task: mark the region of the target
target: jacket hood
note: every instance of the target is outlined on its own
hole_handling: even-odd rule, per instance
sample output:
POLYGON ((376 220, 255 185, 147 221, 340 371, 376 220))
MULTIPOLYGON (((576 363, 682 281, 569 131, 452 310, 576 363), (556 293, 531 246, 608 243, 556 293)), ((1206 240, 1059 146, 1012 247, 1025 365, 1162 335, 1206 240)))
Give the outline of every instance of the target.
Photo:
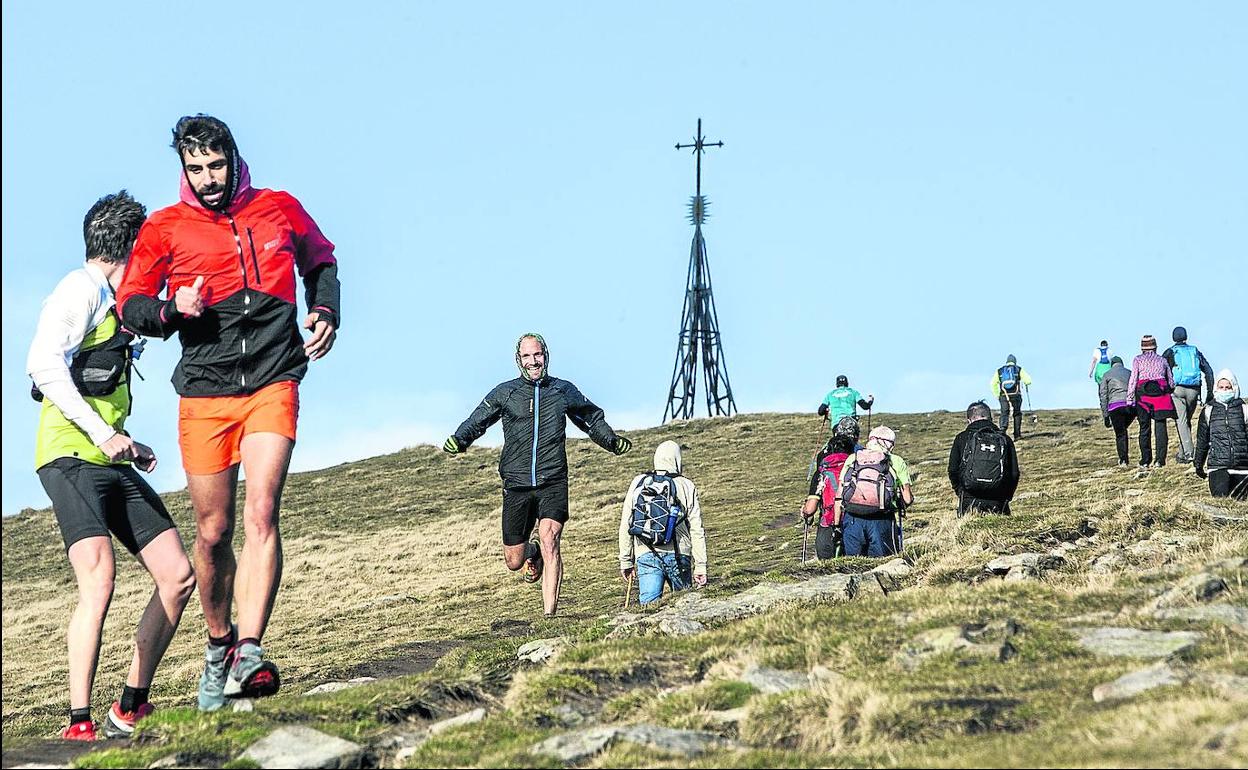
POLYGON ((1232 385, 1234 396, 1234 398, 1240 398, 1242 395, 1238 381, 1234 374, 1228 369, 1222 369, 1217 375, 1214 381, 1214 386, 1216 390, 1216 385, 1219 380, 1226 379, 1230 381, 1232 385))
MULTIPOLYGON (((231 210, 240 199, 252 190, 249 169, 245 161, 238 155, 238 171, 236 180, 227 181, 227 185, 233 183, 234 189, 229 205, 225 207, 225 211, 231 210)), ((198 210, 213 213, 220 213, 206 207, 196 194, 188 180, 184 169, 180 174, 179 197, 182 202, 198 210)))
POLYGON ((679 474, 682 472, 682 458, 680 445, 674 441, 668 440, 661 443, 656 449, 654 457, 654 470, 656 471, 679 474))

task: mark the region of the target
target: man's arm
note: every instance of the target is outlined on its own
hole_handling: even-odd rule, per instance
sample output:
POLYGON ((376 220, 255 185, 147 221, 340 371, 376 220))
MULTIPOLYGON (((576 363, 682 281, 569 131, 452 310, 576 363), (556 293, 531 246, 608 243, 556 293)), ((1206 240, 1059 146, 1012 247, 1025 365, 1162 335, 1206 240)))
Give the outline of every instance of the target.
POLYGON ((501 384, 491 391, 480 404, 458 428, 447 443, 454 440, 457 452, 465 451, 473 442, 485 433, 487 429, 501 418, 503 404, 510 392, 501 384))
POLYGON ((1136 390, 1138 383, 1138 370, 1135 359, 1132 361, 1131 372, 1128 385, 1127 398, 1127 402, 1132 405, 1136 404, 1136 390))
POLYGON ((1024 368, 1019 367, 1019 373, 1020 379, 1022 383, 1025 387, 1033 383, 1031 378, 1024 368))
POLYGON ((705 533, 696 486, 686 478, 690 492, 686 507, 692 549, 693 573, 695 580, 701 585, 705 584, 708 557, 705 533))
POLYGON ((644 474, 635 477, 624 499, 620 523, 618 531, 618 556, 621 573, 627 574, 629 570, 633 569, 635 559, 633 537, 628 531, 631 525, 631 513, 635 503, 640 481, 644 478, 644 474))
POLYGON ((590 401, 571 383, 567 381, 567 390, 565 394, 567 401, 567 415, 574 425, 583 431, 597 444, 608 451, 617 452, 617 435, 605 420, 604 411, 590 401))
POLYGON ((87 403, 73 382, 69 369, 69 364, 89 330, 87 326, 100 301, 100 290, 80 274, 74 274, 62 281, 44 302, 27 358, 27 373, 46 398, 61 411, 64 416, 83 431, 96 446, 101 446, 117 434, 87 403))
POLYGON ((117 312, 124 326, 137 334, 167 339, 176 331, 184 316, 177 308, 175 298, 171 296, 164 300, 158 297, 165 289, 170 274, 171 252, 164 243, 160 229, 149 219, 141 228, 116 294, 117 312))
POLYGON ((1210 445, 1210 431, 1207 417, 1209 408, 1205 407, 1200 410, 1193 461, 1194 468, 1200 473, 1204 473, 1204 465, 1208 456, 1210 445))
POLYGON ((1108 419, 1109 415, 1108 410, 1108 399, 1110 378, 1104 377, 1098 387, 1099 396, 1102 413, 1104 419, 1108 419))
POLYGON ((1007 439, 1006 444, 1005 470, 1006 474, 1004 480, 1004 489, 1007 500, 1012 500, 1018 485, 1021 478, 1021 470, 1018 463, 1018 459, 1015 444, 1007 439))
POLYGON ((963 446, 966 439, 965 433, 959 433, 955 438, 950 451, 947 473, 952 488, 955 493, 959 491, 959 486, 961 475, 961 461, 963 446))
POLYGON ((1174 351, 1174 347, 1172 346, 1164 351, 1162 355, 1170 368, 1174 368, 1176 365, 1174 351))
POLYGON ((1210 402, 1214 401, 1213 392, 1216 386, 1216 376, 1213 369, 1203 354, 1198 348, 1197 352, 1200 369, 1207 381, 1206 398, 1206 402, 1210 402))
POLYGON ((874 400, 873 395, 870 399, 866 399, 858 398, 857 403, 858 407, 865 410, 870 409, 873 404, 874 400))

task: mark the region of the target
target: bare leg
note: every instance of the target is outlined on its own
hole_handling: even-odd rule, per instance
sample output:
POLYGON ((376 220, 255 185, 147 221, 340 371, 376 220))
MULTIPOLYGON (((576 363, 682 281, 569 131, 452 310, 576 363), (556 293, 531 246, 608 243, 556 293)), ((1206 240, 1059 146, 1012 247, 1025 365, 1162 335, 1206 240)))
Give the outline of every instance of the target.
POLYGON ((542 587, 545 615, 554 615, 557 611, 558 602, 563 573, 560 545, 563 523, 549 519, 540 519, 538 525, 540 545, 544 563, 542 579, 542 587))
POLYGON ((195 586, 195 577, 181 543, 177 530, 171 528, 153 539, 138 555, 139 560, 153 578, 155 590, 140 620, 135 637, 135 651, 126 684, 132 687, 145 688, 150 686, 155 670, 175 633, 184 609, 195 586))
POLYGON ((99 656, 103 623, 111 601, 114 586, 115 566, 111 537, 97 536, 78 540, 69 548, 68 556, 78 584, 79 598, 67 629, 71 709, 90 707, 92 690, 99 656))
POLYGON ((517 571, 521 569, 525 563, 528 542, 513 546, 504 545, 503 552, 505 563, 508 569, 512 571, 517 571))
POLYGON ((275 433, 253 433, 244 437, 241 443, 242 464, 246 482, 246 492, 243 516, 245 536, 235 584, 235 597, 238 607, 239 638, 262 638, 272 612, 282 573, 282 555, 279 525, 279 510, 281 497, 294 444, 290 439, 275 433))
POLYGON ((232 548, 238 465, 210 475, 187 475, 188 489, 196 516, 197 535, 194 546, 195 576, 209 636, 224 637, 230 633, 230 603, 235 578, 236 564, 232 548))

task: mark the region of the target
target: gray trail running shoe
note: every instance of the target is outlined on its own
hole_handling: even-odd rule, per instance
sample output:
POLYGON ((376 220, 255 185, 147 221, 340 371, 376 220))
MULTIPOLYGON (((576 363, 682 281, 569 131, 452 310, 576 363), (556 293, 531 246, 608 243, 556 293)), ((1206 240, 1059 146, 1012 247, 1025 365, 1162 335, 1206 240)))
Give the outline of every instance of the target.
POLYGON ((200 680, 198 692, 198 708, 202 711, 214 711, 221 708, 225 702, 224 689, 227 677, 226 657, 230 647, 208 644, 206 648, 205 661, 205 668, 200 680))
POLYGON ((270 661, 263 660, 264 650, 259 646, 250 642, 245 642, 233 648, 231 660, 223 691, 226 698, 253 698, 271 696, 279 690, 280 682, 277 667, 270 661))

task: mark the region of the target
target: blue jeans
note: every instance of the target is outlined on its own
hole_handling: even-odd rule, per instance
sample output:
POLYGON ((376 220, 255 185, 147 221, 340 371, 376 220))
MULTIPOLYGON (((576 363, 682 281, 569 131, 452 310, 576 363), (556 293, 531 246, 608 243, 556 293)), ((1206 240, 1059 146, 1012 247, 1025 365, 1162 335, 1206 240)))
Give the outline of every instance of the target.
POLYGON ((844 554, 848 556, 861 556, 879 557, 898 553, 900 530, 893 517, 866 518, 847 513, 843 520, 843 536, 844 554))
POLYGON ((648 550, 638 556, 635 562, 639 591, 639 600, 642 605, 656 601, 660 596, 665 582, 669 583, 673 592, 684 590, 690 587, 692 579, 690 556, 682 555, 678 559, 674 553, 660 551, 658 555, 648 550))

